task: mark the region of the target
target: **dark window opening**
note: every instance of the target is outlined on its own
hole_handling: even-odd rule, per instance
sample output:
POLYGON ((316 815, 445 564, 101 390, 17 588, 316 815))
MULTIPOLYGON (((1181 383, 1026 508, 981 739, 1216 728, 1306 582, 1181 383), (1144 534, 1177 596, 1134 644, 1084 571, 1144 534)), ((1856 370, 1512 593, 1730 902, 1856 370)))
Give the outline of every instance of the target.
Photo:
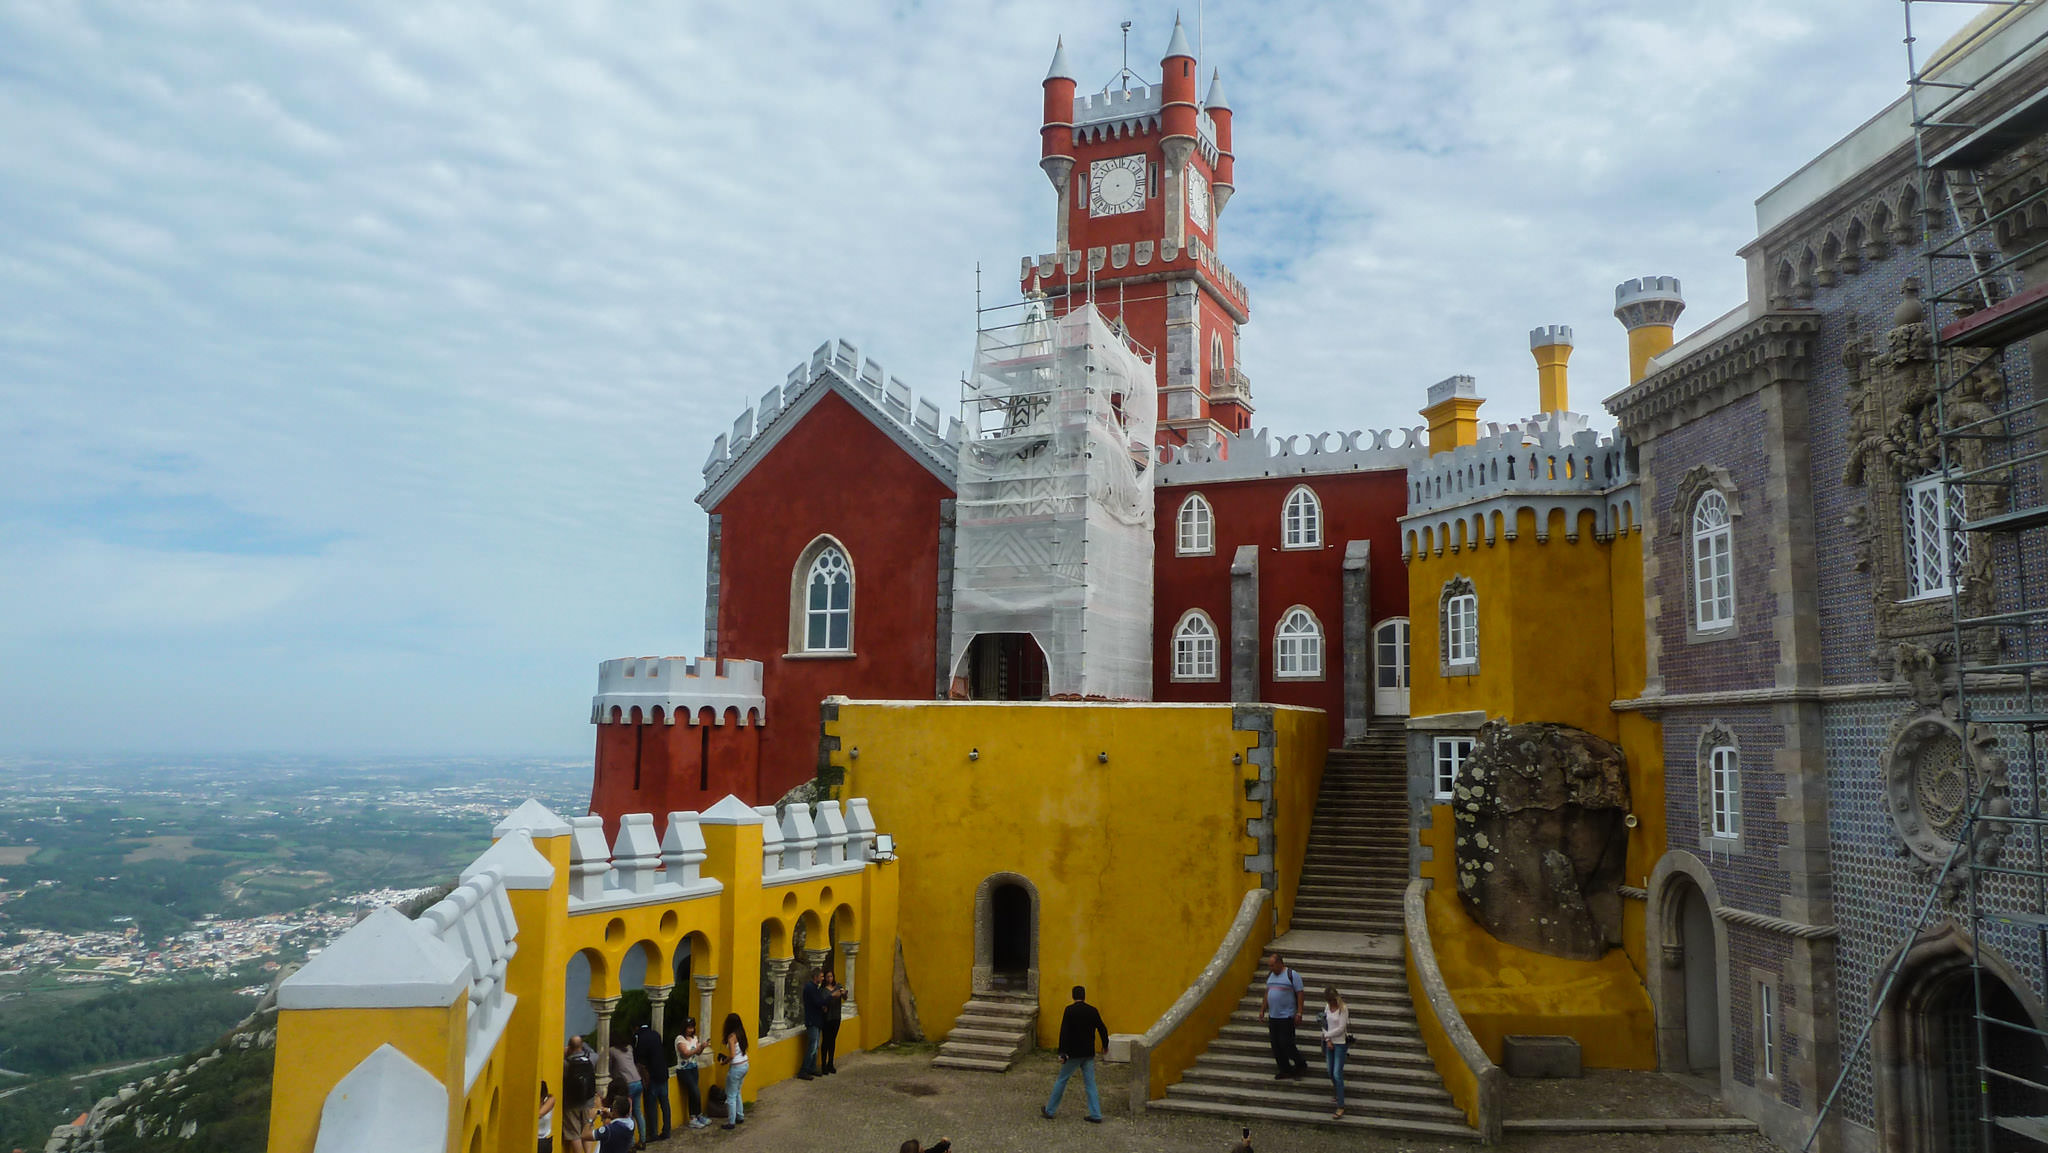
POLYGON ((979 634, 971 644, 968 656, 969 695, 975 700, 1043 700, 1046 696, 1048 675, 1045 657, 1035 639, 1028 633, 979 634))
POLYGON ((1025 977, 1030 967, 1031 900, 1023 886, 1011 882, 997 886, 991 896, 991 968, 997 976, 1025 977))

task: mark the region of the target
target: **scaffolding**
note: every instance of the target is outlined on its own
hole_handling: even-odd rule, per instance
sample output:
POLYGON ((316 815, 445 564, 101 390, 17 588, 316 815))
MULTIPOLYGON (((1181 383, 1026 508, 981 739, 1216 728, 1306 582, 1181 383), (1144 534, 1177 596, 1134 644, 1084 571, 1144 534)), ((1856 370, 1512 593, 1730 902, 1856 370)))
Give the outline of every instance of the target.
POLYGON ((962 441, 957 485, 951 662, 956 695, 973 679, 967 666, 976 637, 1031 636, 1044 658, 1046 695, 1139 700, 1150 699, 1153 535, 1153 440, 1158 417, 1154 366, 1089 303, 1053 318, 1040 298, 982 313, 972 374, 963 383, 962 408, 969 435, 962 441))
POLYGON ((2019 974, 2037 998, 2048 972, 2048 641, 2048 496, 2041 484, 2048 445, 2041 419, 2048 395, 2033 371, 2048 345, 2048 187, 2031 187, 2037 138, 2048 129, 2048 90, 2038 78, 2048 42, 2048 9, 2038 0, 1902 0, 1924 280, 1921 296, 1931 350, 1941 486, 1909 495, 1928 504, 1912 513, 1939 525, 1951 620, 1945 657, 1952 661, 1955 721, 1964 737, 1955 803, 1963 814, 1911 928, 1879 975, 1870 1009, 1806 1140, 1810 1149, 1858 1064, 1874 1061, 1870 1043, 1916 941, 1940 918, 1968 920, 1971 1030, 1942 1051, 1911 1057, 1945 1066, 1976 1104, 1974 1113, 1951 1110, 1941 1136, 1956 1151, 2048 1147, 2048 1034, 2016 1005, 2007 979, 2019 974), (1958 4, 1979 8, 1977 18, 1923 63, 1915 46, 1915 9, 1958 4), (1972 758, 1980 756, 1988 771, 1970 772, 1972 758))

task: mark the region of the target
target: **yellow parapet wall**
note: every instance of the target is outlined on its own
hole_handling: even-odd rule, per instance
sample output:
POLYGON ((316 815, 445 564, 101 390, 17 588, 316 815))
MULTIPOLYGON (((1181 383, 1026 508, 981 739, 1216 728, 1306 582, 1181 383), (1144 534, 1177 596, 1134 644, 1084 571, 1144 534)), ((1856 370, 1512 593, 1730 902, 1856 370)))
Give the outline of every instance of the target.
POLYGON ((1654 1016, 1647 992, 1624 950, 1614 950, 1598 961, 1577 961, 1550 956, 1498 941, 1468 916, 1455 896, 1439 887, 1426 895, 1429 931, 1441 975, 1469 1029, 1492 1061, 1501 1061, 1501 1039, 1508 1034, 1568 1035, 1579 1041, 1585 1066, 1594 1068, 1655 1070, 1654 1016))
POLYGON ((1020 884, 1034 895, 1039 1043, 1053 1046, 1071 985, 1084 984, 1113 1032, 1136 1033, 1149 1027, 1191 986, 1228 932, 1246 894, 1278 876, 1281 917, 1289 910, 1326 751, 1327 721, 1319 710, 1258 706, 1089 703, 854 702, 828 700, 826 731, 849 793, 870 797, 876 811, 919 816, 894 825, 900 861, 900 923, 906 970, 927 1036, 944 1037, 974 990, 977 965, 986 970, 989 932, 976 933, 994 885, 1020 884))

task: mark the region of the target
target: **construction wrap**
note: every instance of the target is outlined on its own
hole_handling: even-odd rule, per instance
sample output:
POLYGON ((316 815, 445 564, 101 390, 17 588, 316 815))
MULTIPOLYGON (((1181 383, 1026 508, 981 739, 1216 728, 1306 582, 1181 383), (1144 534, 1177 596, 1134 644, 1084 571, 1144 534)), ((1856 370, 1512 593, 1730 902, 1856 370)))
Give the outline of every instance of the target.
POLYGON ((956 691, 967 682, 967 662, 976 635, 1030 634, 1044 654, 1048 695, 1148 700, 1151 693, 1153 506, 1152 449, 1157 409, 1155 370, 1088 304, 1060 318, 1046 317, 1042 302, 1031 301, 1018 324, 979 331, 973 371, 963 396, 968 436, 962 440, 958 473, 951 657, 956 691))

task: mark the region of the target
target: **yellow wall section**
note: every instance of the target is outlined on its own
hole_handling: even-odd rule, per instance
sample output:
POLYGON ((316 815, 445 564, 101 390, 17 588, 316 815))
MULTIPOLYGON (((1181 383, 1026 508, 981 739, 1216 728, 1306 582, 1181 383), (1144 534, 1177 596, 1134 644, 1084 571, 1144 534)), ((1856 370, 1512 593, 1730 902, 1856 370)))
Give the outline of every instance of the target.
POLYGON ((1478 443, 1478 412, 1484 401, 1478 398, 1454 397, 1422 410, 1419 415, 1423 416, 1428 426, 1429 451, 1432 455, 1459 447, 1478 443))
POLYGON ((1631 383, 1639 381, 1644 377, 1650 359, 1668 350, 1674 344, 1674 326, 1665 324, 1644 324, 1629 330, 1630 378, 1631 383))
MULTIPOLYGON (((1261 881, 1243 865, 1256 846, 1244 831, 1261 807, 1245 797, 1259 734, 1234 730, 1230 705, 1086 705, 1065 703, 845 702, 826 730, 840 739, 833 760, 846 769, 845 793, 868 797, 883 828, 898 837, 901 934, 907 972, 928 1037, 948 1033, 971 991, 976 890, 992 873, 1011 872, 1029 879, 1039 892, 1040 1042, 1052 1046, 1070 986, 1082 983, 1114 1032, 1142 1032, 1188 988, 1224 938, 1245 894, 1261 881)), ((1327 741, 1326 720, 1317 710, 1274 707, 1277 844, 1283 861, 1304 843, 1327 741)))
POLYGON ((1442 888, 1426 895, 1430 931, 1442 975, 1475 1038, 1497 1064, 1502 1059, 1501 1040, 1505 1035, 1528 1033, 1572 1036, 1581 1044, 1584 1063, 1592 1068, 1655 1069, 1654 1014, 1643 982, 1623 951, 1616 950, 1594 963, 1557 958, 1500 942, 1471 921, 1456 897, 1442 888))
POLYGON ((462 1043, 467 1024, 468 997, 459 995, 449 1006, 436 1008, 283 1010, 278 1013, 268 1149, 273 1153, 311 1153, 315 1145, 322 1108, 333 1087, 374 1051, 387 1042, 450 1087, 451 1106, 445 1147, 462 1149, 460 1087, 463 1083, 462 1043))

